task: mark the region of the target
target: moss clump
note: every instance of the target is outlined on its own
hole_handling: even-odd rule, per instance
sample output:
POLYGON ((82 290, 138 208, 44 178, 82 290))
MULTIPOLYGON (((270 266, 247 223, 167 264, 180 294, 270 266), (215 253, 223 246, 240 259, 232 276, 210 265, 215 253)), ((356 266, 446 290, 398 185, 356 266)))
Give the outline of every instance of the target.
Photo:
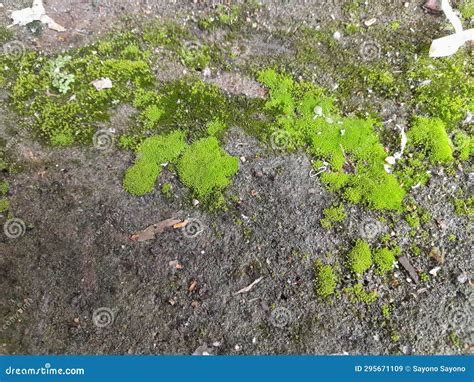
POLYGON ((190 68, 198 70, 202 70, 208 66, 211 60, 210 51, 209 47, 205 45, 201 45, 196 43, 189 43, 181 48, 178 53, 179 57, 180 57, 183 64, 190 68))
POLYGON ((469 197, 465 199, 459 198, 454 198, 453 201, 454 210, 457 215, 461 216, 465 216, 470 219, 474 218, 474 197, 469 197))
POLYGON ((342 203, 338 205, 328 208, 323 211, 324 217, 324 218, 320 220, 321 226, 326 229, 330 229, 333 227, 333 223, 340 222, 345 220, 347 216, 346 214, 344 205, 342 203))
POLYGON ((126 191, 135 196, 140 196, 153 191, 157 178, 161 171, 161 163, 175 162, 186 146, 184 132, 177 131, 167 135, 155 136, 145 139, 137 150, 137 157, 134 164, 125 173, 123 184, 126 191))
POLYGON ((211 136, 219 136, 222 132, 226 130, 227 126, 221 121, 217 119, 212 121, 207 124, 207 133, 211 136))
POLYGON ((9 29, 3 26, 0 26, 0 45, 2 45, 6 43, 12 39, 13 37, 13 32, 9 29))
POLYGON ((412 145, 418 150, 429 158, 432 163, 446 163, 453 160, 453 156, 449 138, 446 131, 444 122, 437 118, 418 117, 420 116, 414 118, 411 129, 409 130, 407 135, 410 143, 412 145))
POLYGON ((172 197, 172 185, 170 183, 166 183, 162 185, 161 190, 162 193, 165 197, 170 198, 172 197))
POLYGON ((421 111, 427 113, 432 117, 441 119, 446 125, 449 131, 465 117, 467 111, 472 104, 472 96, 474 93, 474 78, 471 74, 474 67, 474 62, 467 55, 470 53, 459 52, 459 54, 437 60, 433 60, 426 56, 419 59, 409 74, 409 78, 423 84, 416 87, 414 101, 421 111))
POLYGON ((96 123, 108 120, 108 109, 120 102, 132 102, 135 89, 150 87, 154 82, 155 78, 150 65, 149 55, 139 49, 134 36, 128 32, 97 44, 71 51, 65 56, 49 57, 35 53, 26 53, 17 65, 18 75, 11 90, 11 100, 13 105, 20 114, 31 118, 32 122, 30 127, 49 143, 62 146, 74 143, 90 143, 96 128, 96 123), (112 89, 96 90, 91 82, 104 77, 110 78, 113 84, 112 89))
POLYGON ((239 163, 238 158, 232 157, 225 153, 221 148, 218 141, 215 137, 207 137, 199 140, 193 143, 184 153, 180 159, 177 166, 179 175, 182 182, 187 186, 192 189, 197 197, 205 198, 216 192, 218 192, 229 185, 230 179, 239 169, 239 163))
POLYGON ((314 274, 315 276, 315 289, 316 295, 322 298, 326 298, 333 294, 337 285, 337 277, 333 269, 330 265, 324 265, 320 262, 318 260, 315 264, 314 274))
POLYGON ((350 270, 357 275, 361 275, 371 267, 373 263, 371 250, 369 245, 366 241, 362 240, 357 240, 354 246, 347 256, 347 263, 350 270))
POLYGON ((465 161, 469 159, 469 157, 474 155, 474 137, 470 136, 464 132, 459 130, 455 132, 453 140, 454 147, 455 149, 456 155, 460 160, 465 161))
POLYGON ((400 209, 405 192, 398 182, 394 175, 386 173, 383 167, 386 153, 374 129, 374 121, 355 118, 343 118, 335 107, 332 99, 326 95, 323 89, 306 82, 296 83, 288 76, 277 73, 273 70, 264 70, 259 77, 260 81, 270 88, 270 98, 265 106, 274 116, 274 124, 271 130, 275 135, 284 132, 288 149, 305 148, 318 159, 327 161, 331 167, 321 175, 321 179, 331 191, 338 191, 348 200, 354 203, 364 203, 375 209, 400 209))
POLYGON ((1 213, 5 212, 9 210, 10 206, 9 200, 5 198, 1 199, 0 200, 0 213, 1 213))
POLYGON ((474 17, 474 0, 468 0, 461 4, 460 6, 460 10, 464 18, 469 18, 474 17))
POLYGON ((381 312, 382 316, 386 319, 390 318, 391 312, 390 306, 385 304, 381 306, 381 312))
POLYGON ((391 250, 388 248, 382 248, 374 251, 373 254, 373 260, 377 270, 377 273, 381 275, 385 274, 387 272, 392 270, 396 259, 396 251, 391 250))
POLYGON ((153 191, 157 178, 161 171, 160 167, 157 163, 144 161, 139 161, 129 168, 128 168, 125 174, 123 182, 124 189, 129 193, 136 196, 141 196, 153 191))
POLYGON ((4 195, 8 193, 10 186, 8 182, 6 181, 0 181, 0 195, 4 195))
POLYGON ((371 304, 375 302, 378 298, 378 293, 375 291, 371 291, 369 292, 365 291, 363 285, 358 283, 352 287, 343 289, 345 292, 349 294, 349 297, 352 303, 360 303, 371 304))

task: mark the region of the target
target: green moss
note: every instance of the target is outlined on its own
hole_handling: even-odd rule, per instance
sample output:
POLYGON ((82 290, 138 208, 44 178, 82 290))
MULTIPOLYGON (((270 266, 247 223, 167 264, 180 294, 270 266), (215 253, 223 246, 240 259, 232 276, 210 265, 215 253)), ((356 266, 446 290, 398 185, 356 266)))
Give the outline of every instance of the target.
POLYGON ((284 130, 286 137, 286 148, 290 150, 302 147, 319 159, 329 162, 330 168, 320 176, 330 191, 338 191, 348 200, 354 203, 364 203, 375 209, 400 209, 405 192, 393 175, 386 173, 383 166, 386 153, 374 129, 374 121, 355 118, 342 118, 335 106, 332 98, 328 97, 323 89, 306 82, 296 83, 288 76, 277 73, 273 70, 266 70, 260 73, 259 80, 270 89, 270 97, 265 107, 274 115, 275 121, 270 131, 279 135, 284 130))
POLYGON ((166 183, 162 185, 161 190, 162 193, 165 197, 170 198, 171 198, 173 194, 172 193, 172 185, 170 183, 166 183))
POLYGON ((428 282, 430 278, 428 274, 423 272, 423 273, 420 274, 420 280, 423 282, 428 282))
POLYGON ((456 155, 460 160, 464 161, 468 160, 470 156, 474 155, 474 137, 473 137, 462 131, 456 131, 454 135, 453 142, 456 154, 456 155))
POLYGON ((0 26, 0 45, 2 45, 6 43, 12 39, 13 37, 13 32, 9 29, 8 29, 4 26, 0 26))
POLYGON ((137 150, 137 157, 134 164, 125 172, 123 184, 126 191, 133 195, 140 196, 153 191, 157 178, 161 171, 161 164, 168 162, 175 162, 186 146, 184 132, 177 131, 167 135, 155 136, 145 139, 140 145, 137 150))
POLYGON ((0 200, 0 213, 3 213, 9 210, 10 206, 10 203, 8 199, 4 198, 3 198, 1 199, 0 200))
POLYGON ((8 193, 10 186, 8 182, 6 181, 0 181, 0 195, 4 195, 8 193))
POLYGON ((217 119, 212 121, 207 124, 207 133, 212 136, 218 136, 224 131, 228 128, 227 127, 224 123, 217 119))
POLYGON ((371 250, 369 244, 365 241, 361 240, 357 240, 354 246, 347 256, 347 264, 350 270, 354 273, 358 275, 362 275, 366 271, 372 266, 372 255, 371 250))
MULTIPOLYGON (((461 341, 458 335, 455 331, 451 331, 448 336, 448 338, 452 346, 456 348, 460 348, 461 346, 461 341)), ((474 13, 474 9, 473 10, 473 15, 474 13)), ((473 7, 474 8, 474 4, 473 7)))
POLYGON ((123 182, 124 189, 129 193, 136 196, 141 196, 153 191, 157 178, 161 171, 160 165, 153 162, 139 161, 126 170, 123 182))
POLYGON ((390 318, 391 312, 390 306, 385 304, 381 306, 381 312, 382 316, 386 319, 390 318))
POLYGON ((375 302, 378 298, 378 292, 374 291, 367 292, 364 288, 362 284, 358 283, 351 287, 343 289, 348 294, 350 299, 352 303, 360 303, 371 304, 375 302))
POLYGON ((389 26, 391 30, 396 31, 400 28, 401 25, 400 22, 396 21, 391 21, 393 22, 390 22, 389 26))
POLYGON ((231 115, 227 98, 218 87, 190 78, 171 82, 160 89, 160 97, 159 105, 165 112, 159 122, 160 129, 174 128, 178 127, 188 133, 193 140, 201 138, 207 135, 207 124, 211 121, 219 120, 224 123, 228 121, 231 115))
POLYGON ((330 265, 324 265, 320 262, 315 262, 314 274, 315 276, 315 291, 317 296, 323 298, 327 298, 334 293, 335 289, 337 285, 337 277, 333 269, 330 265))
POLYGON ((182 182, 190 188, 191 188, 197 197, 207 197, 216 192, 219 192, 230 184, 230 178, 238 171, 239 165, 238 158, 231 157, 220 148, 218 140, 214 137, 210 137, 201 139, 192 144, 184 153, 177 166, 179 175, 182 182))
POLYGON ((450 57, 442 58, 434 60, 428 57, 428 55, 421 57, 416 63, 409 74, 409 78, 423 84, 417 86, 415 89, 414 103, 420 108, 422 112, 428 113, 431 117, 441 119, 446 125, 449 131, 464 118, 472 100, 472 94, 474 94, 474 78, 471 74, 474 66, 473 60, 469 59, 467 52, 460 52, 450 57))
POLYGON ((210 52, 210 48, 208 46, 195 43, 190 43, 185 45, 179 50, 178 54, 183 64, 193 69, 202 70, 208 66, 211 60, 210 52))
POLYGON ((393 330, 390 336, 390 338, 391 342, 395 343, 400 341, 401 337, 398 333, 397 331, 393 330))
POLYGON ((49 57, 32 52, 25 54, 18 64, 18 76, 11 90, 12 104, 20 114, 29 117, 32 122, 29 126, 43 138, 54 145, 68 145, 74 143, 91 143, 97 124, 108 119, 108 109, 120 102, 131 102, 134 97, 134 90, 138 88, 145 89, 153 85, 155 77, 151 69, 147 53, 141 51, 135 41, 136 37, 129 33, 125 33, 91 46, 69 51, 67 55, 49 57), (92 86, 91 81, 105 77, 111 78, 113 89, 97 90, 92 86))
POLYGON ((417 228, 421 226, 421 223, 417 213, 415 212, 411 212, 405 216, 405 220, 406 220, 410 227, 417 228))
POLYGON ((363 73, 365 78, 365 82, 368 88, 383 96, 390 97, 395 95, 399 91, 393 74, 387 70, 383 70, 378 68, 367 68, 363 73))
POLYGON ((338 205, 328 208, 323 211, 324 217, 324 218, 320 220, 321 226, 326 229, 329 229, 333 227, 333 223, 340 222, 345 220, 347 216, 346 214, 344 205, 342 203, 338 205))
POLYGON ((445 128, 443 121, 437 118, 415 117, 411 127, 407 135, 410 144, 429 158, 432 163, 447 163, 453 160, 452 150, 450 145, 450 141, 445 128))
POLYGON ((459 198, 454 198, 453 201, 454 210, 457 215, 461 216, 465 216, 471 219, 474 217, 474 197, 469 197, 465 199, 459 198))
POLYGON ((385 248, 378 249, 373 252, 373 260, 377 270, 378 274, 382 275, 392 270, 396 259, 395 255, 396 251, 394 251, 388 248, 384 247, 385 248))
POLYGON ((474 0, 467 0, 460 5, 460 10, 464 18, 470 18, 474 17, 474 0))

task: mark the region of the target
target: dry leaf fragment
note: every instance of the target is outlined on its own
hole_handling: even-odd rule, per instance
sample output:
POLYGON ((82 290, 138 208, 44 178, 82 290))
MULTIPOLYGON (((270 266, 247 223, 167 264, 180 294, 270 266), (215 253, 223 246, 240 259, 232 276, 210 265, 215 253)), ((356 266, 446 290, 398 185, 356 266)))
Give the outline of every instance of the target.
POLYGON ((113 87, 112 81, 108 77, 104 77, 104 78, 97 79, 91 82, 91 83, 97 90, 110 89, 113 87))
POLYGON ((152 225, 132 235, 130 238, 133 241, 145 241, 154 239, 156 234, 162 234, 166 228, 171 227, 176 224, 180 222, 180 220, 171 219, 167 219, 152 225))
POLYGON ((189 222, 188 220, 184 220, 184 221, 178 223, 174 225, 173 226, 174 229, 179 229, 185 227, 189 222))
POLYGON ((196 280, 192 280, 188 288, 188 292, 190 293, 194 291, 195 290, 197 286, 197 282, 196 280))
POLYGON ((417 284, 419 283, 419 279, 418 274, 415 269, 410 262, 407 256, 400 256, 402 257, 398 258, 398 261, 409 274, 412 280, 417 284))

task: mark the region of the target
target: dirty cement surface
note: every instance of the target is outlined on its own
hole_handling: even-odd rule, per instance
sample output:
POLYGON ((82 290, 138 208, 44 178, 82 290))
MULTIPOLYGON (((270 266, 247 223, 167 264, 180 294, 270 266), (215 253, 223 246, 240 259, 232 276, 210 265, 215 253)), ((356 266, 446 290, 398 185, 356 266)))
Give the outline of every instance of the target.
MULTIPOLYGON (((226 149, 230 154, 246 158, 227 193, 238 196, 227 212, 209 213, 190 206, 187 191, 170 171, 164 171, 159 181, 173 183, 174 199, 166 199, 158 189, 142 198, 131 197, 122 188, 121 179, 132 158, 130 154, 116 149, 104 152, 85 147, 52 149, 33 142, 26 131, 15 132, 14 138, 9 133, 17 126, 17 120, 3 104, 0 131, 12 150, 31 163, 27 170, 11 177, 10 201, 15 214, 27 222, 27 230, 21 238, 12 240, 0 235, 1 311, 2 323, 15 318, 1 334, 1 352, 7 354, 190 354, 204 344, 212 354, 436 354, 473 353, 472 311, 474 303, 471 285, 457 281, 465 273, 472 279, 472 222, 455 215, 449 197, 467 180, 461 177, 454 181, 437 172, 428 186, 413 193, 417 202, 448 225, 442 229, 433 222, 429 229, 433 245, 442 248, 446 257, 442 270, 426 284, 414 285, 401 267, 393 272, 397 282, 388 283, 369 271, 363 285, 379 291, 380 299, 371 306, 350 303, 345 295, 331 304, 318 300, 314 295, 313 261, 329 253, 342 257, 354 239, 363 235, 364 224, 375 216, 372 211, 352 206, 347 220, 329 232, 319 225, 323 210, 335 200, 310 173, 310 159, 302 153, 277 155, 235 126, 226 134, 226 149), (169 217, 196 219, 200 234, 192 238, 177 230, 167 231, 152 242, 134 243, 129 240, 130 234, 169 217), (113 312, 113 323, 102 329, 92 322, 93 311, 104 306, 113 312), (392 303, 393 311, 389 323, 380 314, 381 303, 392 303), (455 329, 464 344, 460 349, 452 346, 447 337, 455 329), (260 277, 264 277, 248 294, 234 294, 260 277), (401 337, 397 343, 390 338, 393 328, 401 337), (448 233, 459 237, 454 244, 448 240, 448 233), (177 259, 182 269, 169 264, 177 259)), ((144 2, 105 2, 98 7, 85 0, 50 0, 44 2, 49 14, 69 30, 59 38, 56 32, 45 30, 41 38, 33 37, 22 28, 15 28, 16 37, 38 50, 55 52, 92 41, 113 28, 120 29, 121 17, 127 13, 138 17, 173 17, 182 22, 190 15, 206 11, 206 7, 188 2, 157 3, 151 7, 144 2)), ((316 21, 338 14, 338 4, 291 7, 291 17, 316 21)), ((401 9, 415 24, 423 19, 429 27, 439 22, 434 18, 426 18, 416 2, 410 2, 410 10, 401 9)), ((402 247, 409 248, 408 226, 400 225, 393 232, 402 247)), ((413 259, 414 266, 430 270, 437 264, 424 256, 413 259)), ((384 7, 377 2, 372 14, 383 22, 384 7)), ((270 13, 280 13, 282 8, 270 3, 270 13)), ((29 6, 29 1, 19 1, 14 7, 29 6)), ((4 13, 2 23, 9 21, 4 13)))

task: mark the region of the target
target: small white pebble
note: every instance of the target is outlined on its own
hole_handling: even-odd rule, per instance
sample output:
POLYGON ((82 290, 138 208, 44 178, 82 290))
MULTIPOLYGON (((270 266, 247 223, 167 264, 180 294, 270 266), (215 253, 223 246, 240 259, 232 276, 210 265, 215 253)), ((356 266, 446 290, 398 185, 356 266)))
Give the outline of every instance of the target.
POLYGON ((246 157, 245 156, 241 156, 240 158, 241 162, 245 163, 246 161, 246 157))
POLYGON ((237 344, 237 345, 234 346, 235 351, 240 351, 241 350, 241 346, 237 344))
POLYGON ((337 31, 333 34, 333 38, 336 40, 340 40, 342 36, 340 32, 338 31, 337 31))
POLYGON ((370 19, 365 21, 364 24, 368 27, 369 27, 374 24, 375 24, 377 20, 375 19, 377 18, 372 18, 370 19))
POLYGON ((394 157, 392 156, 387 156, 389 157, 385 158, 385 160, 388 164, 393 165, 394 165, 396 161, 394 157))
POLYGON ((429 275, 430 274, 434 276, 436 276, 439 271, 440 271, 441 267, 439 266, 437 267, 436 267, 429 271, 429 275))

